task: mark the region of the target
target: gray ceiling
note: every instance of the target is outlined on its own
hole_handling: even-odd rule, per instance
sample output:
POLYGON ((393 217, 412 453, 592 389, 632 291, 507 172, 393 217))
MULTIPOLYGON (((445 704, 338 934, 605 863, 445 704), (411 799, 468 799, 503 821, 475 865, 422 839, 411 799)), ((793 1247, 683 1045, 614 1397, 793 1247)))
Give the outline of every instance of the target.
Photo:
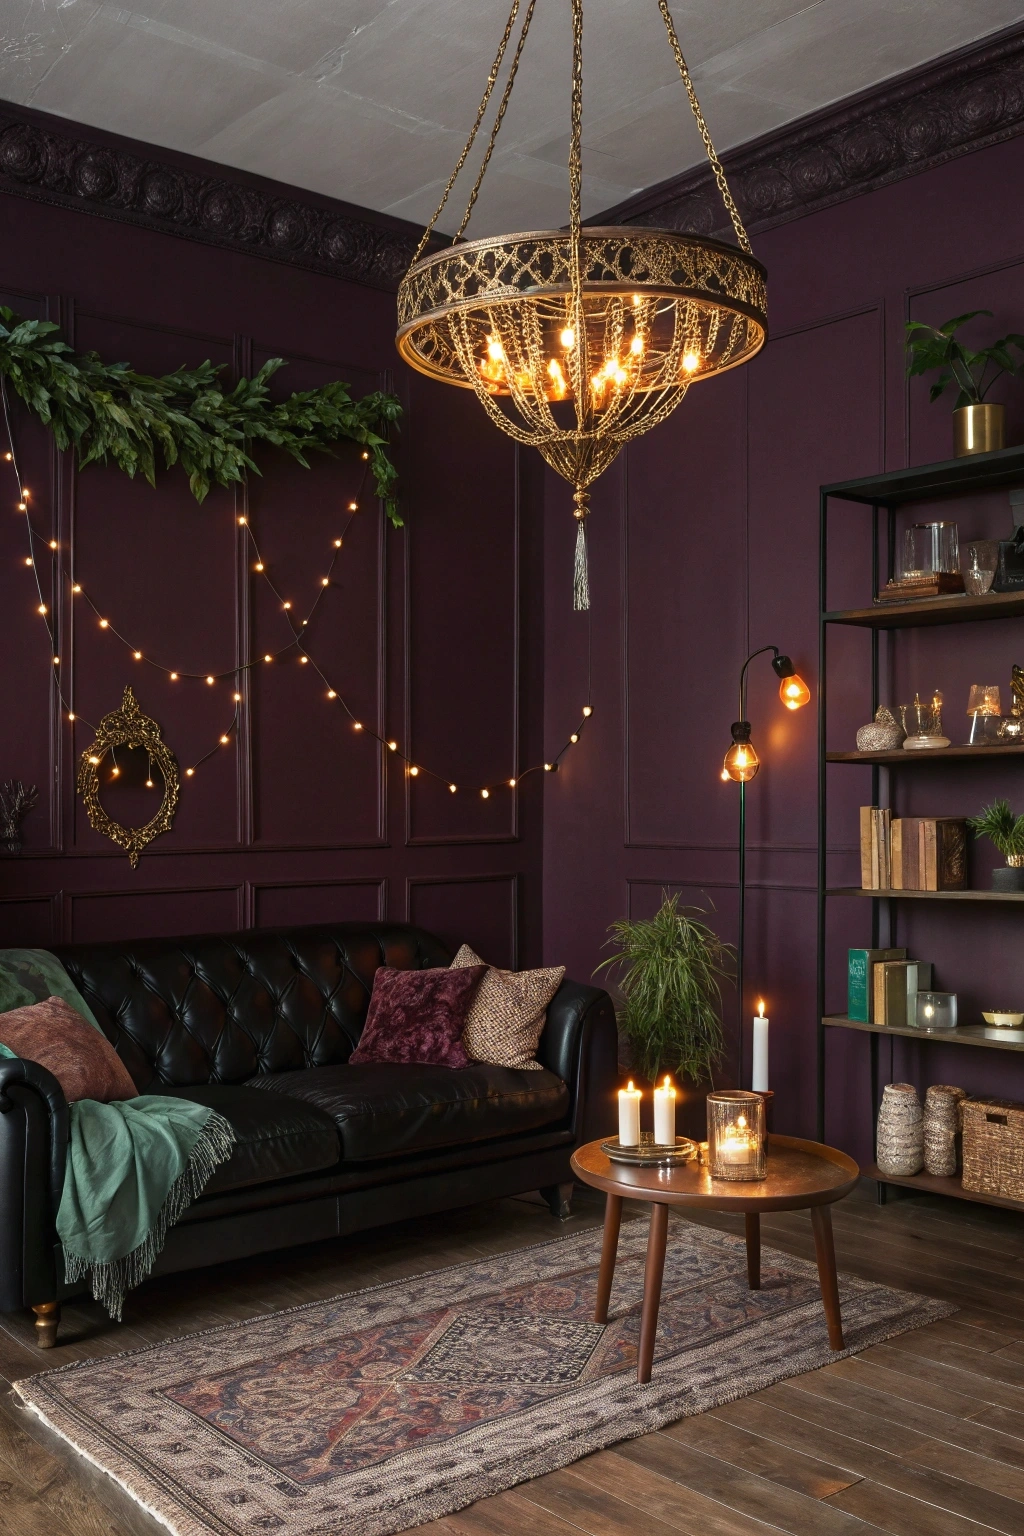
MULTIPOLYGON (((429 217, 468 132, 511 0, 142 0, 138 6, 83 0, 0 0, 0 96, 111 131, 212 159, 420 222, 429 217)), ((712 133, 725 149, 1024 18, 1024 0, 674 0, 674 15, 712 133)), ((584 214, 590 215, 698 162, 701 150, 654 0, 585 0, 584 214)), ((569 41, 569 0, 539 0, 515 91, 470 233, 557 226, 566 220, 569 41)))

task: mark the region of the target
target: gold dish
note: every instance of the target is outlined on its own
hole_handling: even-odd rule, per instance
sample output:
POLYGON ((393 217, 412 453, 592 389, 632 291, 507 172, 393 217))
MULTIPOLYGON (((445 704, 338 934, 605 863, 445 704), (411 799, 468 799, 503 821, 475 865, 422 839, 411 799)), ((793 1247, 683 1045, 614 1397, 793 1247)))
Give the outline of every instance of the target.
POLYGON ((990 1011, 983 1011, 982 1016, 986 1023, 993 1026, 1005 1028, 1019 1028, 1024 1021, 1024 1012, 1008 1010, 994 1010, 990 1011))
POLYGON ((696 1158, 698 1150, 696 1143, 685 1137, 676 1137, 675 1146, 656 1144, 652 1132, 641 1132, 640 1146, 621 1147, 617 1135, 601 1143, 601 1149, 612 1161, 643 1166, 673 1165, 685 1163, 696 1158))

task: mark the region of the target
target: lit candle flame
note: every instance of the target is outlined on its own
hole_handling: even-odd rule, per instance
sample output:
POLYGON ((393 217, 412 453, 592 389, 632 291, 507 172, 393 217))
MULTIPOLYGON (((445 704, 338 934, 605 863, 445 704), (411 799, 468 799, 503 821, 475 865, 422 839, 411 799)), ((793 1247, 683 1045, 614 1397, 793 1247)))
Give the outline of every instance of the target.
POLYGON ((765 1005, 763 999, 759 999, 758 1004, 758 1013, 760 1018, 764 1018, 765 1010, 765 1005))

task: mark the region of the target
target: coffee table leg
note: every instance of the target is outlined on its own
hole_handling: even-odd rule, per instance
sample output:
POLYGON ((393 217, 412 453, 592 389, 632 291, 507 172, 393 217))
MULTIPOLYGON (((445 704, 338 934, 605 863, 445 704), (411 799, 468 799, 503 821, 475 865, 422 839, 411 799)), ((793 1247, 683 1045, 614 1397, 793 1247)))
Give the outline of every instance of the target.
POLYGON ((603 1241, 598 1280, 594 1321, 599 1324, 607 1324, 609 1303, 615 1268, 623 1198, 610 1192, 606 1198, 603 1241))
POLYGON ((760 1220, 758 1212, 746 1212, 745 1217, 745 1227, 748 1281, 749 1288, 753 1290, 760 1289, 760 1220))
POLYGON ((667 1241, 668 1205, 652 1202, 648 1245, 644 1278, 644 1289, 641 1316, 637 1381, 646 1384, 651 1378, 667 1241))
POLYGON ((841 1350, 845 1347, 843 1337, 835 1256, 830 1211, 826 1204, 810 1208, 822 1297, 828 1330, 829 1343, 832 1350, 841 1350))

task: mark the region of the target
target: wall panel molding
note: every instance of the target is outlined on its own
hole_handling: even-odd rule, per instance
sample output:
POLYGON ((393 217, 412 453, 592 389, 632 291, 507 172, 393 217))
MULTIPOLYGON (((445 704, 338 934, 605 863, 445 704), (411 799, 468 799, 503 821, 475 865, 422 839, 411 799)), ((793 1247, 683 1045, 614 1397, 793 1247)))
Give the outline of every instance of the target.
MULTIPOLYGON (((940 165, 959 156, 1012 137, 1024 131, 1024 24, 1020 24, 794 122, 721 156, 731 189, 750 233, 757 233, 940 165)), ((731 227, 709 167, 701 165, 647 190, 587 222, 636 223, 734 239, 731 227)))
MULTIPOLYGON (((366 888, 368 895, 376 897, 375 903, 374 920, 383 921, 387 918, 388 896, 388 882, 386 877, 369 876, 337 879, 293 878, 277 880, 246 881, 244 891, 245 927, 280 926, 283 920, 275 918, 265 923, 261 910, 261 897, 283 892, 292 894, 296 900, 305 892, 334 892, 366 888)), ((302 917, 293 920, 297 923, 343 920, 347 919, 302 917)))
MULTIPOLYGON (((185 902, 187 898, 227 897, 225 907, 234 907, 230 928, 218 923, 212 930, 208 921, 199 918, 194 922, 183 922, 175 932, 236 931, 244 927, 245 911, 245 895, 243 883, 232 882, 179 887, 166 885, 139 889, 111 889, 100 891, 62 892, 62 924, 63 942, 94 942, 84 938, 80 932, 81 914, 87 903, 95 908, 106 902, 130 902, 134 912, 144 911, 147 898, 153 907, 163 901, 185 902)), ((129 938, 151 936, 143 932, 119 933, 119 937, 129 938)), ((162 935, 167 931, 161 921, 155 925, 155 933, 162 935)), ((148 925, 143 921, 141 926, 144 930, 148 925)))
POLYGON ((507 932, 509 964, 517 969, 519 948, 519 876, 516 871, 465 875, 408 876, 406 880, 406 921, 431 929, 431 923, 421 921, 416 914, 417 892, 432 888, 446 887, 455 889, 472 886, 507 886, 507 932))
POLYGON ((300 267, 393 292, 412 258, 422 230, 405 221, 198 158, 146 144, 11 103, 0 103, 0 191, 214 246, 300 267))

